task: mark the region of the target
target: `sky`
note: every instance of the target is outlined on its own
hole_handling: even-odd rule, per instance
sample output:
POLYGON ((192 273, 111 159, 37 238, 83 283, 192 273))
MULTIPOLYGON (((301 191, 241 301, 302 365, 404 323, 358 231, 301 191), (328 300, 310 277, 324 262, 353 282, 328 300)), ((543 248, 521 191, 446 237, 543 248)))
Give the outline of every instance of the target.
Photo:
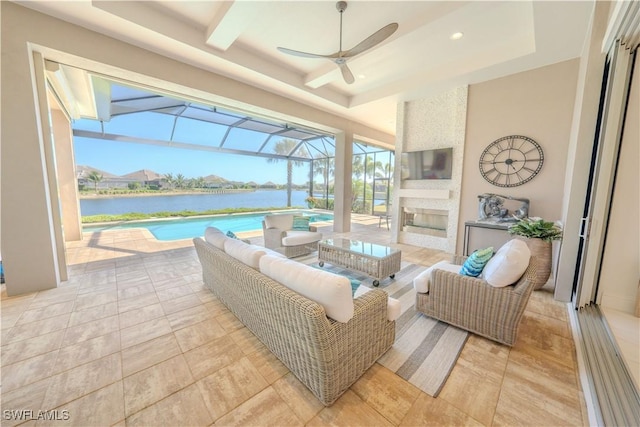
MULTIPOLYGON (((117 175, 123 175, 143 169, 152 170, 160 174, 172 173, 175 177, 179 172, 188 178, 196 178, 200 176, 217 175, 230 181, 254 182, 261 184, 269 181, 279 184, 286 184, 286 162, 268 163, 266 158, 245 156, 149 145, 74 137, 74 154, 76 164, 93 167, 117 175)), ((302 185, 308 182, 309 166, 299 167, 293 167, 293 183, 302 185)))

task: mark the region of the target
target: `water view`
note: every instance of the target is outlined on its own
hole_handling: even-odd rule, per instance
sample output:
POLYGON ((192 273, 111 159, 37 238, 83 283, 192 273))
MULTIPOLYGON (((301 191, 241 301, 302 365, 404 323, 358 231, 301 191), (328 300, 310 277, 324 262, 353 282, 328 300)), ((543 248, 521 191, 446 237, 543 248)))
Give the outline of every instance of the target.
MULTIPOLYGON (((163 211, 176 211, 189 210, 201 212, 207 210, 244 207, 253 208, 283 207, 287 205, 287 190, 258 190, 254 192, 219 194, 193 194, 131 197, 88 198, 80 200, 81 215, 85 216, 105 214, 115 215, 133 212, 144 213, 151 213, 163 211)), ((305 199, 308 195, 307 191, 295 190, 292 193, 292 206, 301 207, 306 207, 305 199)))

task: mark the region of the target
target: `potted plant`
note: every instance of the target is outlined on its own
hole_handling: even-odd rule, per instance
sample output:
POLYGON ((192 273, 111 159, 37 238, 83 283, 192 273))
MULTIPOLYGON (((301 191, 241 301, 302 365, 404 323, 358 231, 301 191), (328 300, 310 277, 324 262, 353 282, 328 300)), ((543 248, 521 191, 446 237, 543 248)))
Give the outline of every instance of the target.
POLYGON ((552 257, 552 241, 562 239, 562 229, 556 224, 536 217, 522 219, 508 228, 510 234, 519 236, 525 240, 531 252, 531 256, 537 258, 537 268, 534 289, 541 289, 547 281, 551 273, 552 257))

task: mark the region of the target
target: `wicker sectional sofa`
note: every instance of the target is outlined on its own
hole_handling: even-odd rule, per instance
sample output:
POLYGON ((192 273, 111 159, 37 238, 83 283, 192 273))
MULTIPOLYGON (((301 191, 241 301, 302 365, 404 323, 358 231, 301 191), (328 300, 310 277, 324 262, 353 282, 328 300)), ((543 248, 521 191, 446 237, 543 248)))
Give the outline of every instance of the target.
MULTIPOLYGON (((395 321, 389 321, 387 313, 388 295, 382 290, 371 290, 353 300, 353 315, 347 322, 339 322, 328 317, 322 305, 307 298, 265 275, 258 270, 226 252, 223 245, 219 247, 202 238, 194 238, 194 243, 203 271, 203 282, 229 310, 268 347, 271 352, 283 362, 300 381, 306 385, 323 404, 329 406, 355 382, 375 361, 391 347, 395 338, 395 321)), ((311 273, 318 270, 308 266, 311 273)), ((287 263, 295 261, 283 258, 287 263)), ((332 274, 321 270, 321 274, 332 274)), ((313 286, 323 286, 322 282, 313 286)), ((227 247, 232 245, 225 241, 227 247)))

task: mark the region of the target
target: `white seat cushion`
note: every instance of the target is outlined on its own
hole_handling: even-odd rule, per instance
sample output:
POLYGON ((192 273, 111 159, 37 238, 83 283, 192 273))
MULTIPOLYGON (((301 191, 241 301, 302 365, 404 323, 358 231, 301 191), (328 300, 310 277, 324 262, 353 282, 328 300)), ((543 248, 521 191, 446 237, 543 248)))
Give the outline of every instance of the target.
POLYGON ((459 274, 461 266, 445 261, 441 261, 428 268, 421 273, 413 279, 413 285, 416 292, 421 293, 428 293, 431 278, 431 274, 433 270, 438 269, 447 271, 459 274))
POLYGON ((266 255, 260 258, 259 266, 262 273, 301 295, 323 306, 328 317, 340 322, 346 323, 353 317, 354 313, 351 284, 348 278, 311 267, 288 259, 266 255))
POLYGON ((307 231, 303 231, 291 230, 286 232, 286 236, 282 238, 282 246, 296 246, 316 242, 322 239, 322 233, 307 231))
POLYGON ((224 244, 226 240, 230 240, 230 238, 225 235, 222 231, 217 228, 213 227, 207 227, 205 230, 204 237, 206 241, 214 246, 219 249, 224 250, 224 244))
POLYGON ((480 277, 487 281, 491 285, 495 287, 504 287, 515 283, 524 273, 528 266, 530 258, 530 250, 524 241, 517 239, 513 239, 503 245, 487 263, 480 277))
POLYGON ((266 215, 264 218, 265 224, 267 228, 276 228, 282 230, 291 230, 293 226, 293 220, 294 214, 276 214, 274 215, 266 215))
MULTIPOLYGON (((389 297, 387 299, 387 317, 389 321, 394 321, 400 317, 402 308, 399 300, 389 297)), ((353 297, 355 299, 368 292, 372 290, 372 289, 366 286, 360 285, 356 290, 353 297)))
POLYGON ((266 255, 266 250, 262 247, 248 244, 240 240, 229 238, 224 242, 224 249, 226 253, 247 265, 257 270, 259 269, 259 261, 262 256, 266 255))

